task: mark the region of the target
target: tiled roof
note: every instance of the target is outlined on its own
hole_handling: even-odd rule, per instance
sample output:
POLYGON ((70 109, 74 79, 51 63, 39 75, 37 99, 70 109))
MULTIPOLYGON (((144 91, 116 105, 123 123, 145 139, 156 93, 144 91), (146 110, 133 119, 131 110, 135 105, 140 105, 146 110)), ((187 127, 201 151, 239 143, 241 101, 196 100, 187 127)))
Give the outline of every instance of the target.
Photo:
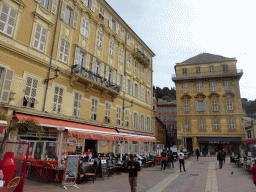
POLYGON ((190 58, 180 63, 181 64, 194 64, 211 63, 217 63, 231 60, 236 61, 236 59, 234 58, 222 57, 224 56, 216 55, 207 53, 203 53, 201 54, 200 54, 196 56, 190 58))

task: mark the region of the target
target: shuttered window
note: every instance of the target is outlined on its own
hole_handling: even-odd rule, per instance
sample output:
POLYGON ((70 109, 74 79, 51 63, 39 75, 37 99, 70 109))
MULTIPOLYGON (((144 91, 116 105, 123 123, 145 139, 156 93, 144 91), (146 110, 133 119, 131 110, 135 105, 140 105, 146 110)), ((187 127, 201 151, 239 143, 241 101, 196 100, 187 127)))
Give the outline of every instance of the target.
POLYGON ((110 118, 111 104, 110 103, 106 103, 105 117, 105 123, 110 123, 110 118))
POLYGON ((40 0, 40 5, 47 9, 48 9, 49 5, 49 0, 40 0))
POLYGON ((185 128, 186 130, 190 130, 190 120, 185 120, 185 128))
POLYGON ((147 82, 150 83, 150 71, 148 69, 147 76, 147 82))
POLYGON ((112 41, 110 41, 109 48, 109 54, 113 56, 114 56, 114 42, 112 41))
POLYGON ((63 88, 59 87, 56 86, 55 89, 54 93, 53 108, 53 113, 61 113, 61 105, 63 97, 63 90, 64 92, 63 88))
POLYGON ((97 33, 97 46, 102 47, 103 33, 99 31, 97 33))
POLYGON ((224 81, 225 87, 225 91, 231 91, 230 81, 224 81))
POLYGON ((26 83, 25 91, 24 94, 23 103, 22 105, 26 107, 29 107, 34 108, 34 104, 37 103, 36 98, 37 89, 38 85, 38 80, 30 77, 28 77, 26 83))
POLYGON ((218 111, 218 109, 217 100, 213 100, 212 103, 212 110, 214 111, 218 111))
POLYGON ((227 100, 227 110, 233 110, 233 107, 232 100, 227 100))
POLYGON ((131 68, 131 55, 128 55, 127 58, 127 67, 130 68, 131 68))
POLYGON ((65 15, 64 22, 69 25, 71 24, 71 21, 72 9, 68 7, 66 7, 65 11, 65 15))
POLYGON ((89 8, 89 4, 90 0, 82 0, 82 2, 83 2, 85 6, 89 8))
POLYGON ((89 28, 89 22, 85 19, 83 18, 82 22, 81 33, 82 35, 88 38, 89 28))
POLYGON ((125 127, 129 127, 129 111, 127 110, 125 110, 125 127))
POLYGON ((133 115, 133 128, 136 129, 137 127, 137 120, 138 116, 137 113, 134 112, 133 115))
POLYGON ((68 58, 69 46, 70 46, 69 42, 63 39, 61 41, 60 51, 59 60, 63 61, 63 62, 67 63, 68 58))
POLYGON ((131 45, 131 35, 128 34, 127 37, 127 42, 130 47, 131 45))
POLYGON ((206 111, 206 101, 195 101, 196 109, 196 111, 206 111))
POLYGON ((101 7, 99 7, 99 19, 103 21, 104 21, 104 16, 105 12, 103 8, 101 7))
POLYGON ((188 93, 188 84, 186 83, 184 84, 183 85, 183 93, 188 93))
POLYGON ((91 114, 91 118, 92 120, 96 120, 97 112, 97 107, 98 101, 96 99, 92 99, 91 114))
POLYGON ((34 48, 35 48, 41 51, 42 52, 44 52, 46 41, 47 30, 39 25, 37 24, 35 32, 34 42, 33 44, 34 48))
POLYGON ((220 129, 219 120, 220 119, 214 119, 213 124, 214 131, 215 130, 219 130, 220 129))
POLYGON ((123 41, 124 39, 124 30, 121 26, 120 31, 120 37, 123 41))
POLYGON ((9 5, 3 4, 0 17, 0 31, 7 35, 12 37, 13 35, 14 28, 16 21, 17 15, 17 11, 8 6, 9 5))
POLYGON ((123 49, 119 48, 119 62, 122 63, 123 63, 123 49))
POLYGON ((186 101, 184 103, 184 111, 188 112, 189 110, 189 103, 190 102, 186 101))
POLYGON ((216 83, 214 82, 210 82, 210 87, 212 92, 215 92, 216 90, 216 83))
POLYGON ((141 65, 141 77, 144 82, 145 73, 145 69, 144 66, 141 65))
POLYGON ((81 104, 82 94, 78 93, 75 93, 74 98, 74 105, 73 116, 78 117, 80 117, 80 112, 81 104))
POLYGON ((229 119, 229 129, 231 130, 235 130, 235 123, 234 119, 229 119))
POLYGON ((205 130, 205 120, 204 119, 200 119, 199 122, 199 129, 201 130, 205 130))
POLYGON ((197 92, 202 92, 202 83, 197 83, 197 92))
MULTIPOLYGON (((14 74, 14 71, 10 70, 6 70, 5 73, 5 75, 2 88, 1 97, 1 102, 8 103, 9 101, 10 92, 11 88, 12 79, 14 74)), ((1 69, 0 72, 1 73, 1 77, 2 77, 3 71, 3 69, 1 69)))
POLYGON ((144 116, 142 114, 140 117, 140 129, 143 130, 144 130, 144 116))
POLYGON ((135 61, 135 74, 138 74, 138 63, 139 62, 135 61))
POLYGON ((145 101, 145 98, 144 87, 141 87, 141 100, 144 101, 145 101))
POLYGON ((116 124, 119 125, 121 125, 121 108, 119 107, 117 107, 117 115, 116 113, 117 117, 116 115, 117 120, 116 124))

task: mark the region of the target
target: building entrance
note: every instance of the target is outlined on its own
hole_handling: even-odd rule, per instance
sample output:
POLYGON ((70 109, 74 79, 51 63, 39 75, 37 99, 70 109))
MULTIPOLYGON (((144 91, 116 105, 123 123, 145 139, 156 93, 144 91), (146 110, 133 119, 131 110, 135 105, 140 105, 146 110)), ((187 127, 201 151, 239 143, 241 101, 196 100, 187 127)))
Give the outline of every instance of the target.
POLYGON ((93 152, 98 152, 97 149, 97 140, 95 140, 85 139, 84 151, 87 152, 88 150, 92 151, 93 149, 93 152))
POLYGON ((186 138, 187 147, 187 151, 188 150, 191 152, 193 152, 193 147, 192 138, 186 138))

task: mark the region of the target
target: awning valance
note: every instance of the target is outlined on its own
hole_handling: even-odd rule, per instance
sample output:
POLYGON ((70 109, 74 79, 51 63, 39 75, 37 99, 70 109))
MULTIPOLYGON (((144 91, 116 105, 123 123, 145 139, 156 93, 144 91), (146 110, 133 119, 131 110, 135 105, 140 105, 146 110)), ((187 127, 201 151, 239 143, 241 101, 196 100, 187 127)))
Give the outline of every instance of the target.
POLYGON ((253 138, 249 139, 245 139, 244 138, 243 143, 256 143, 256 138, 253 138))
POLYGON ((241 142, 241 137, 197 137, 198 143, 219 143, 223 144, 233 142, 241 142))
POLYGON ((85 138, 99 140, 103 139, 108 140, 127 141, 131 141, 152 142, 156 142, 156 140, 154 136, 147 136, 135 134, 119 133, 113 128, 108 128, 91 125, 80 123, 73 122, 45 117, 31 115, 19 113, 14 113, 19 121, 24 121, 28 119, 32 119, 39 124, 44 127, 56 127, 54 128, 62 127, 68 130, 68 135, 73 137, 80 138, 85 138))

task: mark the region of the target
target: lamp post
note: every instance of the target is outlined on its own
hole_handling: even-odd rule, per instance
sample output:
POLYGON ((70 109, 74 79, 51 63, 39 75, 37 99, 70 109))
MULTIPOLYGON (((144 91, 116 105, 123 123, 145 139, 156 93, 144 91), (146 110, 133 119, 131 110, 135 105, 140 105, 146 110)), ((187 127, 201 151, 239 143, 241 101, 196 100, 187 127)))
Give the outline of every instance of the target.
POLYGON ((55 77, 46 79, 45 78, 44 83, 47 83, 51 80, 56 79, 59 75, 60 71, 58 67, 55 69, 55 77))

